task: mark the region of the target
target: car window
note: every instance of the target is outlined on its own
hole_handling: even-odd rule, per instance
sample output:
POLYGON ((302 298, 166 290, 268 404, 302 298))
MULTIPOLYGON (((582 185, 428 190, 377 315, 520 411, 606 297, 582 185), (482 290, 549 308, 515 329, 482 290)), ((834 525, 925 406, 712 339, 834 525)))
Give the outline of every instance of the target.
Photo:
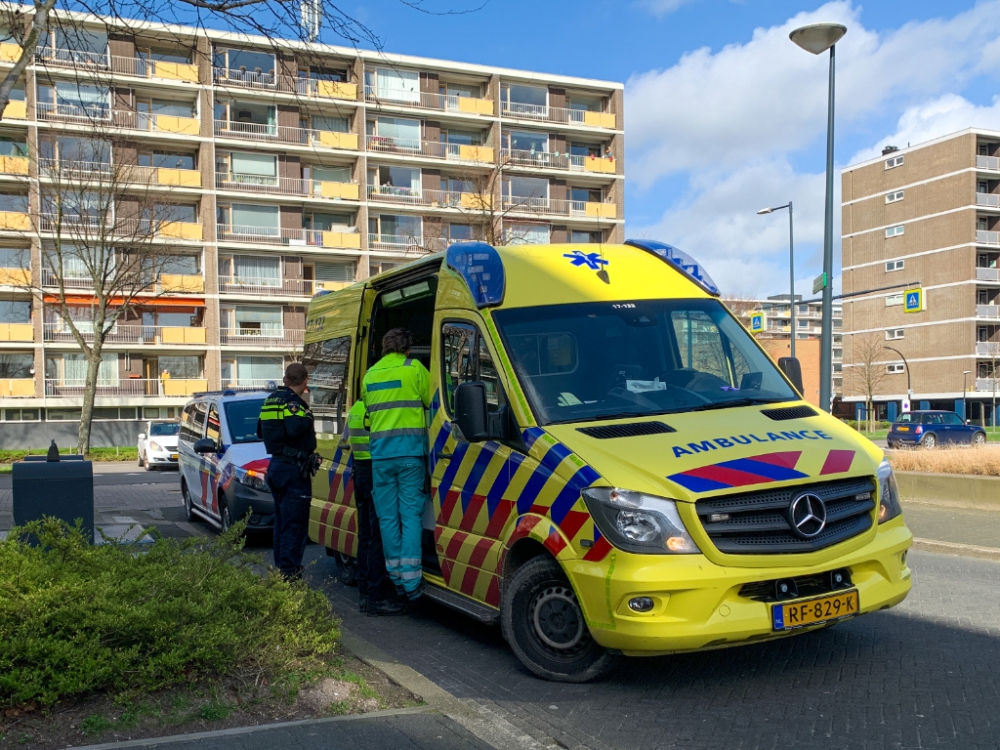
POLYGON ((229 401, 224 404, 228 428, 232 443, 244 443, 261 442, 256 432, 258 419, 264 400, 260 399, 229 401))
POLYGON ((208 411, 206 437, 218 442, 220 438, 221 430, 218 406, 216 403, 212 403, 208 411))
POLYGON ((182 417, 180 439, 186 442, 193 443, 202 437, 204 433, 204 426, 206 417, 207 405, 205 402, 192 402, 183 410, 182 417))
POLYGON ((956 425, 961 426, 965 424, 964 420, 960 416, 956 414, 948 414, 944 416, 944 423, 948 425, 956 425))
POLYGON ((155 423, 150 426, 149 433, 150 436, 172 436, 178 434, 180 427, 179 423, 155 423))
POLYGON ((931 414, 927 415, 925 423, 932 425, 943 425, 943 415, 939 414, 931 414))
POLYGON ((896 420, 896 423, 903 424, 909 424, 915 421, 912 414, 908 413, 904 413, 899 415, 896 420))

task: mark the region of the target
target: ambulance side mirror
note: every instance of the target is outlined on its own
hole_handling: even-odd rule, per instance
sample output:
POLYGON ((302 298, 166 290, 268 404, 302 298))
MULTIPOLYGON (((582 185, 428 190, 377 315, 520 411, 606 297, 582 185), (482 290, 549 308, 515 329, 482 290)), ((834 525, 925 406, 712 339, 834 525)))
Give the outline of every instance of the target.
POLYGON ((481 442, 489 439, 489 420, 485 385, 481 382, 470 382, 459 385, 456 389, 454 394, 455 402, 455 420, 465 439, 471 442, 481 442))
POLYGON ((801 367, 799 360, 794 357, 781 357, 778 361, 779 367, 785 375, 791 382, 800 396, 804 395, 801 367))

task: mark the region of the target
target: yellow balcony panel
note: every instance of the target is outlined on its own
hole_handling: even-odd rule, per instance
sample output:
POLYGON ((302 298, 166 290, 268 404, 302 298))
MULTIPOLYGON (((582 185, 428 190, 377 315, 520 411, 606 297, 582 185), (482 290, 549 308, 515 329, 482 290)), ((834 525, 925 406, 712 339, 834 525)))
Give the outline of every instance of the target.
POLYGON ((616 169, 614 160, 606 158, 589 157, 584 160, 584 171, 611 174, 615 174, 616 169))
POLYGON ((460 199, 460 206, 465 209, 482 210, 489 210, 492 206, 493 201, 492 196, 487 194, 467 193, 462 193, 460 199))
POLYGON ((321 97, 354 100, 358 100, 358 88, 357 84, 351 83, 328 81, 317 81, 317 94, 321 97))
POLYGON ((358 200, 360 195, 359 185, 350 183, 320 182, 320 196, 324 198, 335 199, 358 200))
POLYGON ((0 325, 0 341, 17 342, 32 342, 34 339, 34 327, 29 323, 4 323, 0 325))
POLYGON ((9 101, 3 111, 3 119, 27 119, 27 110, 25 101, 9 101))
POLYGON ((5 174, 22 175, 28 175, 29 171, 29 159, 25 156, 4 156, 0 158, 0 172, 5 174))
POLYGON ((34 379, 0 379, 0 397, 34 397, 35 394, 34 379))
POLYGON ((588 126, 607 128, 612 129, 616 128, 617 123, 615 115, 610 113, 596 112, 588 111, 584 113, 584 124, 588 126))
POLYGON ((29 231, 31 227, 30 219, 27 213, 0 211, 0 230, 13 231, 29 231))
POLYGON ((28 286, 30 279, 30 272, 28 269, 8 268, 0 268, 0 285, 5 286, 28 286))
POLYGON ((475 114, 490 115, 494 115, 494 104, 492 100, 467 97, 458 97, 458 108, 460 112, 475 114))
POLYGON ((193 344, 199 344, 204 345, 206 342, 206 329, 194 327, 163 327, 161 330, 160 340, 162 344, 182 345, 193 344))
POLYGON ((586 216, 591 218, 612 219, 617 218, 617 207, 614 203, 592 202, 586 203, 586 216))
POLYGON ((189 64, 165 62, 156 62, 153 75, 163 79, 184 81, 194 83, 198 83, 199 79, 198 68, 196 64, 189 64))
POLYGON ((332 281, 326 281, 322 282, 316 282, 316 288, 328 291, 338 291, 352 285, 354 282, 350 282, 346 281, 342 282, 332 281))
POLYGON ((202 276, 198 275, 166 274, 160 275, 160 284, 164 292, 181 293, 191 293, 200 294, 204 292, 204 280, 202 276))
POLYGON ((203 240, 202 224, 183 222, 164 222, 159 228, 157 234, 162 237, 168 237, 187 240, 203 240))
POLYGON ((163 391, 163 395, 171 397, 188 397, 193 395, 198 392, 208 391, 208 381, 205 379, 179 379, 165 378, 161 380, 163 391))
POLYGON ((361 238, 360 233, 352 233, 329 231, 322 232, 322 247, 341 248, 360 249, 361 245, 361 238))
POLYGON ((318 131, 318 135, 319 145, 328 148, 350 150, 358 150, 358 135, 351 133, 340 133, 328 131, 318 131))
POLYGON ((459 158, 463 160, 483 162, 490 163, 494 163, 494 152, 492 148, 487 146, 459 145, 459 158))
POLYGON ((184 187, 201 187, 202 184, 200 171, 196 170, 165 168, 157 168, 156 172, 158 184, 184 187))
POLYGON ((200 121, 195 118, 161 115, 156 116, 156 126, 158 131, 186 135, 198 136, 200 133, 200 121))
POLYGON ((0 62, 7 62, 14 63, 19 59, 22 52, 22 48, 19 45, 11 43, 0 43, 0 62))

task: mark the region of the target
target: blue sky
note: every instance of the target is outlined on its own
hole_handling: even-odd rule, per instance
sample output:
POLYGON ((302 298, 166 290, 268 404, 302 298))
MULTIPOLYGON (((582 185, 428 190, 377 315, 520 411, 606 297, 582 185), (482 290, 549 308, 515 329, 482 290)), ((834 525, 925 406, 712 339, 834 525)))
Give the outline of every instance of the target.
MULTIPOLYGON (((799 50, 786 39, 788 31, 801 23, 836 19, 850 28, 838 49, 838 104, 836 156, 839 167, 875 155, 886 142, 902 146, 972 126, 1000 129, 1000 104, 994 103, 1000 77, 1000 0, 933 2, 929 0, 809 3, 769 0, 493 0, 478 12, 439 16, 418 13, 396 0, 373 0, 347 9, 378 33, 386 51, 622 81, 626 83, 626 234, 659 238, 677 245, 702 261, 727 292, 746 294, 781 293, 787 276, 787 224, 783 215, 756 217, 756 208, 796 201, 797 291, 808 293, 809 280, 819 272, 822 234, 826 61, 799 50)), ((423 0, 428 10, 462 10, 477 7, 478 0, 423 0)))

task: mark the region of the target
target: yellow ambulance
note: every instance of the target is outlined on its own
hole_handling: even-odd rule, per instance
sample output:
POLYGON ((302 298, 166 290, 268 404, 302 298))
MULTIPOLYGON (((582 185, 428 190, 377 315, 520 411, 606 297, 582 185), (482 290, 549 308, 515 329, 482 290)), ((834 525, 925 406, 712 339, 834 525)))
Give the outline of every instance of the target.
POLYGON ((798 362, 784 359, 780 369, 721 303, 715 283, 691 257, 664 243, 636 240, 620 245, 496 246, 467 242, 311 301, 304 349, 324 464, 314 480, 309 535, 347 567, 358 549, 350 454, 339 433, 367 368, 379 359, 382 335, 398 325, 410 329, 415 342, 412 352, 431 372, 432 402, 426 420, 431 493, 424 519, 423 565, 427 596, 484 622, 500 624, 508 644, 529 670, 547 679, 581 682, 603 674, 620 658, 724 647, 803 633, 900 603, 911 589, 907 552, 913 538, 903 521, 894 475, 880 448, 802 399, 798 362))

